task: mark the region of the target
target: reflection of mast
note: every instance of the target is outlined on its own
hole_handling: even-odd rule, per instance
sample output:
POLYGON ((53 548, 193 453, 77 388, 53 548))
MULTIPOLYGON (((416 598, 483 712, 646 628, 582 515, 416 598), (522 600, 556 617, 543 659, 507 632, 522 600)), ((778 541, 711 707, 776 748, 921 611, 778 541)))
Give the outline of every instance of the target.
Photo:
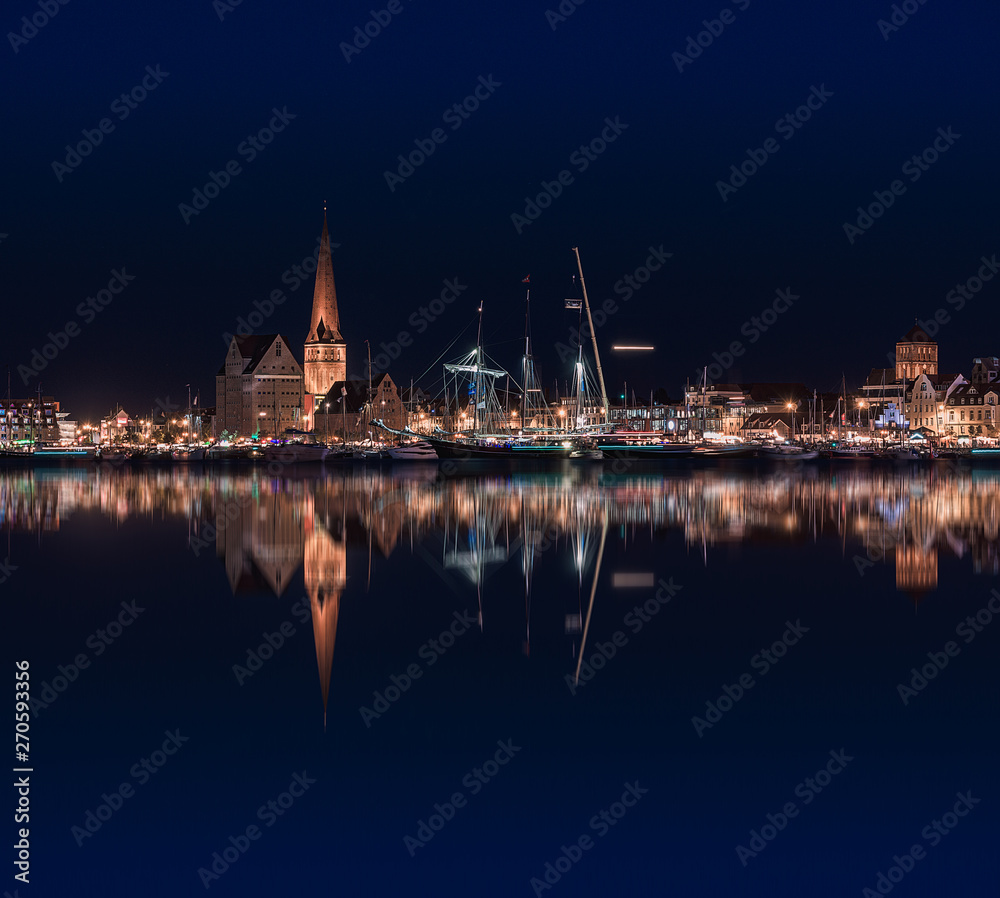
POLYGON ((580 650, 578 656, 578 661, 574 677, 575 685, 579 684, 579 674, 584 654, 587 638, 601 566, 606 539, 608 526, 607 518, 605 516, 597 558, 594 577, 588 606, 588 610, 581 640, 580 650))

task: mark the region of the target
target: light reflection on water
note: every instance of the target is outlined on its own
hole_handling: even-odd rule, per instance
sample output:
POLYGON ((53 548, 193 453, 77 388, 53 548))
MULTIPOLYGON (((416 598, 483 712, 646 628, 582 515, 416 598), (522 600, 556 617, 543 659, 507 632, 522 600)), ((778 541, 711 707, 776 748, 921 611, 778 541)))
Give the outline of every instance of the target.
POLYGON ((366 545, 383 558, 402 550, 419 552, 445 579, 479 587, 491 567, 519 559, 529 586, 536 557, 550 549, 569 554, 580 577, 591 562, 596 537, 607 524, 609 539, 627 544, 640 530, 655 535, 680 530, 686 545, 710 566, 718 546, 758 542, 796 547, 805 541, 840 539, 846 558, 862 571, 873 564, 894 564, 897 589, 921 595, 938 588, 938 557, 952 556, 971 564, 974 573, 996 574, 1000 568, 997 549, 1000 472, 963 470, 898 471, 893 469, 776 471, 703 469, 672 473, 609 474, 599 469, 566 469, 564 473, 510 471, 442 477, 434 465, 396 470, 368 468, 276 478, 259 469, 229 473, 199 469, 0 472, 0 523, 4 530, 50 532, 69 526, 75 514, 96 511, 121 523, 133 518, 183 517, 188 523, 188 548, 197 553, 213 545, 226 569, 232 591, 263 585, 280 596, 301 566, 310 597, 332 594, 346 576, 344 554, 347 545, 366 545))
MULTIPOLYGON (((126 594, 150 609, 137 628, 101 656, 36 724, 47 746, 69 745, 81 720, 119 728, 106 764, 90 759, 81 785, 69 764, 59 786, 73 795, 55 814, 54 845, 165 726, 190 727, 198 768, 170 767, 184 813, 170 820, 171 837, 134 855, 146 866, 150 851, 177 853, 186 878, 284 782, 288 769, 318 771, 325 804, 296 806, 294 825, 275 832, 242 869, 261 876, 313 834, 318 867, 294 871, 301 882, 326 882, 326 845, 337 842, 352 876, 384 876, 385 895, 410 882, 415 870, 400 840, 500 736, 527 734, 523 765, 467 819, 433 844, 423 875, 429 881, 443 871, 498 849, 515 872, 489 894, 516 894, 552 853, 628 777, 650 784, 657 811, 603 847, 609 868, 624 869, 672 844, 673 867, 691 895, 710 870, 720 894, 801 894, 803 877, 826 877, 831 844, 853 886, 958 789, 995 790, 993 696, 980 685, 996 678, 985 635, 909 706, 901 703, 896 687, 982 605, 996 575, 1000 473, 960 469, 711 468, 615 475, 600 466, 544 471, 490 470, 443 478, 434 465, 399 470, 362 468, 271 477, 265 470, 69 470, 0 472, 0 524, 14 566, 38 544, 37 561, 67 568, 49 595, 20 579, 22 630, 40 682, 50 681, 117 609, 119 596, 103 576, 133 549, 140 561, 128 571, 154 581, 150 592, 125 579, 126 594), (777 870, 795 870, 805 844, 820 846, 783 892, 769 880, 751 881, 732 850, 835 745, 857 753, 857 765, 765 858, 777 870), (809 636, 708 733, 691 722, 791 625, 808 627, 809 636), (370 727, 361 713, 413 662, 427 675, 370 727), (661 580, 675 578, 681 594, 639 633, 626 624, 632 605, 649 601, 661 580), (455 616, 477 623, 433 670, 421 651, 455 616), (262 667, 249 668, 249 653, 286 621, 302 632, 262 667), (574 682, 581 663, 613 643, 624 650, 584 686, 574 682), (190 832, 189 808, 204 796, 203 776, 227 788, 190 832), (76 565, 99 589, 76 591, 76 565), (870 810, 876 793, 892 814, 870 810), (815 576, 814 590, 786 587, 815 576), (908 599, 929 598, 914 614, 908 599), (373 789, 383 805, 369 809, 373 789)), ((87 847, 73 857, 82 876, 104 862, 87 847)), ((142 796, 149 814, 170 813, 151 790, 142 796)))

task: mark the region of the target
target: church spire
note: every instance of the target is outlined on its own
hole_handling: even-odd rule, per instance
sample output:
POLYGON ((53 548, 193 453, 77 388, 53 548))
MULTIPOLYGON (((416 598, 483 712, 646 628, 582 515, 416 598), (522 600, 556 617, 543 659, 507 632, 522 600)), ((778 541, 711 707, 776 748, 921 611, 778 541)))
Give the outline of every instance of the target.
POLYGON ((324 201, 324 218, 317 265, 311 321, 306 343, 343 343, 339 328, 339 316, 330 247, 326 211, 326 205, 324 201))

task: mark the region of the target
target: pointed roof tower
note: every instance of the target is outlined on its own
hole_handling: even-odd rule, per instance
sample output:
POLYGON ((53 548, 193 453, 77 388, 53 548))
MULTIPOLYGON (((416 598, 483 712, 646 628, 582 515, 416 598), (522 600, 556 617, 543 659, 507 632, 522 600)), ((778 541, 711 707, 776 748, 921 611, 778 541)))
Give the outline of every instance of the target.
POLYGON ((316 274, 311 322, 306 343, 343 343, 339 328, 339 316, 330 247, 325 202, 324 205, 324 218, 316 274))

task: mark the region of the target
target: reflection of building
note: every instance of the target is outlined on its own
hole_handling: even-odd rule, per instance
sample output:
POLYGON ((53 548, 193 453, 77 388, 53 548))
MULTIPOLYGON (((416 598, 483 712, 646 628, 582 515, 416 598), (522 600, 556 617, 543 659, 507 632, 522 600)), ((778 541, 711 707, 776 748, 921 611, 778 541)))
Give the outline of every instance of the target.
POLYGON ((314 641, 322 695, 325 723, 341 596, 346 585, 346 544, 343 532, 339 540, 335 540, 314 514, 305 520, 304 573, 305 589, 310 601, 314 641))
POLYGON ((248 437, 259 431, 261 435, 270 437, 281 433, 287 428, 303 428, 303 372, 292 352, 287 339, 279 334, 237 336, 231 339, 225 362, 216 375, 216 437, 221 438, 224 432, 231 436, 248 437))
POLYGON ((936 589, 938 584, 938 551, 933 545, 929 547, 913 543, 904 543, 896 546, 896 588, 911 595, 915 602, 919 601, 925 594, 936 589))
POLYGON ((236 592, 267 587, 278 596, 284 592, 303 559, 303 536, 301 511, 295 499, 287 494, 276 492, 253 499, 247 495, 222 499, 216 505, 217 556, 224 557, 230 587, 236 592))

